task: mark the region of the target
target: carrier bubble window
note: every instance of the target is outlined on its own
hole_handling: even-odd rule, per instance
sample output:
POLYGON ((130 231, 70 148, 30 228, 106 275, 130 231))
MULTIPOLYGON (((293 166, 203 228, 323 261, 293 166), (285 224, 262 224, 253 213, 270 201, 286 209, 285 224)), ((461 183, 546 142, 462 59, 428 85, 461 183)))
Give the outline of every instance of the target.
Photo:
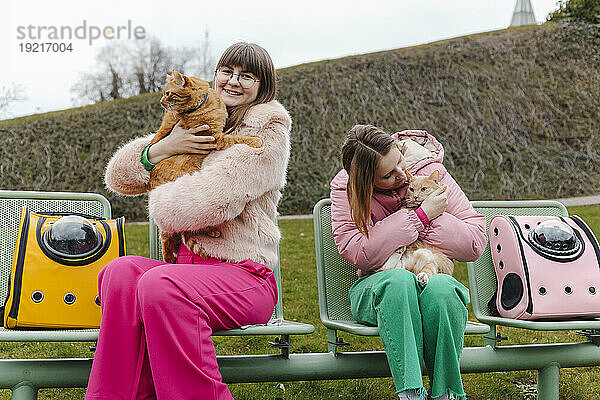
POLYGON ((98 251, 102 245, 103 240, 102 236, 96 227, 86 218, 79 216, 72 215, 60 218, 49 227, 45 232, 43 236, 43 243, 46 248, 56 255, 62 258, 83 258, 91 255, 98 251))
POLYGON ((561 255, 565 256, 575 254, 581 248, 581 244, 574 231, 567 223, 557 220, 548 220, 538 224, 535 229, 531 230, 529 234, 529 242, 539 250, 548 254, 561 255))

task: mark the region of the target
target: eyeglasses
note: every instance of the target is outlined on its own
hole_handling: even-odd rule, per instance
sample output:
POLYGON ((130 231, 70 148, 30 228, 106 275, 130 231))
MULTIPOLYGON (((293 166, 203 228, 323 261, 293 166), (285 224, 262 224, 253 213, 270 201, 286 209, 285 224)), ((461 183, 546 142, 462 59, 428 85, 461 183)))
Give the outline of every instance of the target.
POLYGON ((218 82, 222 84, 227 83, 233 76, 237 76, 237 80, 241 87, 245 89, 249 89, 253 87, 255 83, 260 81, 259 79, 255 79, 255 77, 248 73, 243 73, 235 74, 231 69, 227 68, 221 68, 215 71, 215 77, 218 82))

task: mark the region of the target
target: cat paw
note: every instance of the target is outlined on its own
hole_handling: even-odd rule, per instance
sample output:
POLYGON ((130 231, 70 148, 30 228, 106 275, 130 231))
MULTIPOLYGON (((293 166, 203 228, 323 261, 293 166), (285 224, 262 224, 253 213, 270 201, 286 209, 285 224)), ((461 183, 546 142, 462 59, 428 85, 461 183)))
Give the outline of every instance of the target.
POLYGON ((424 272, 420 272, 422 273, 417 274, 417 280, 422 287, 426 286, 429 280, 429 276, 424 272))
POLYGON ((262 147, 262 140, 259 138, 253 137, 248 139, 247 144, 251 147, 258 148, 262 147))

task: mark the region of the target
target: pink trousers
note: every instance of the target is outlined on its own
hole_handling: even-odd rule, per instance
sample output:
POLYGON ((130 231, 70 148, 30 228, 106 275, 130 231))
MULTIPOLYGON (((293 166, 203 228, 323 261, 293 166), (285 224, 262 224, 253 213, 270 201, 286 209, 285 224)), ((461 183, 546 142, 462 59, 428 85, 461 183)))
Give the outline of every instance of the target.
POLYGON ((85 399, 122 400, 141 399, 176 400, 229 400, 233 397, 222 381, 211 336, 212 332, 257 323, 266 323, 272 314, 277 298, 277 285, 272 271, 265 266, 249 260, 238 263, 231 263, 216 259, 204 260, 191 253, 185 246, 181 246, 176 265, 136 256, 121 257, 108 264, 99 274, 99 293, 102 311, 102 318, 98 340, 85 399))

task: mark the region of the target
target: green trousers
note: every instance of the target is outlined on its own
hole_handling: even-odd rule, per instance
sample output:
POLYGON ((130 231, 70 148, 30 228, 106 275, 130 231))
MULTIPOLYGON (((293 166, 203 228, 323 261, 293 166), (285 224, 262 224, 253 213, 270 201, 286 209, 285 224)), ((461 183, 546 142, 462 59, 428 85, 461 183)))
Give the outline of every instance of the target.
POLYGON ((417 389, 423 399, 426 393, 422 380, 424 360, 430 383, 430 394, 434 399, 449 391, 458 398, 466 398, 461 379, 459 364, 468 312, 466 306, 469 301, 469 293, 466 287, 449 275, 439 274, 432 276, 424 288, 420 287, 414 274, 402 269, 395 269, 378 272, 361 278, 353 284, 349 292, 352 314, 357 321, 369 325, 377 325, 385 350, 397 393, 410 389, 417 389))

